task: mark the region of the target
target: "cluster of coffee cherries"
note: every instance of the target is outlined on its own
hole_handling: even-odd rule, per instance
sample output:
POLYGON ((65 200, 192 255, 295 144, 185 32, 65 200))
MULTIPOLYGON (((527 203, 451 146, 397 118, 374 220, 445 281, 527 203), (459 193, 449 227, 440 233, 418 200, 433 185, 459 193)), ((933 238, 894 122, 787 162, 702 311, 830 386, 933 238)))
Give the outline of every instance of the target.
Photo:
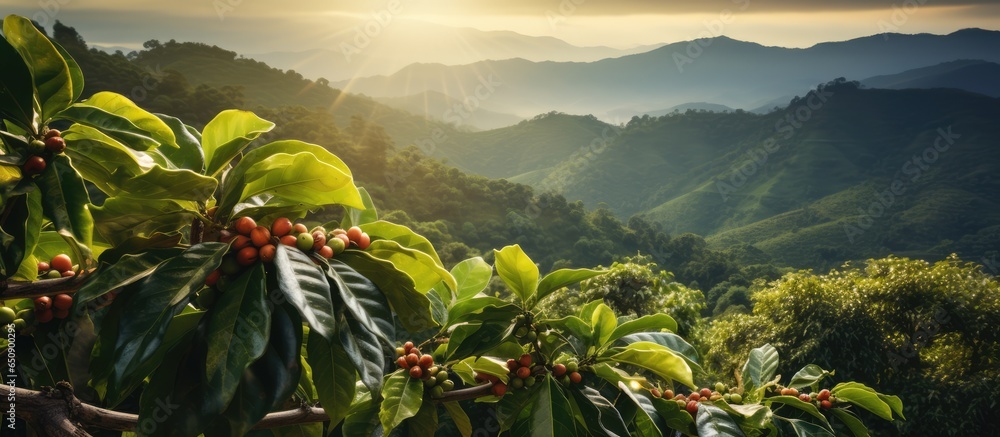
POLYGON ((364 251, 371 243, 370 237, 357 226, 346 230, 338 228, 330 232, 320 225, 310 230, 302 223, 293 224, 289 218, 277 218, 269 227, 258 225, 251 217, 240 217, 233 221, 231 228, 220 232, 218 240, 231 244, 229 252, 223 259, 221 266, 206 278, 206 286, 214 286, 222 276, 236 276, 246 267, 253 265, 259 261, 269 264, 273 261, 278 243, 293 247, 307 253, 314 253, 326 259, 330 259, 341 253, 349 247, 354 247, 364 251))
POLYGON ((76 275, 77 266, 73 264, 71 258, 65 254, 58 254, 52 258, 49 262, 40 261, 37 265, 38 275, 39 279, 52 279, 64 277, 71 277, 76 275))
POLYGON ((402 346, 397 348, 397 366, 408 371, 411 378, 423 380, 426 389, 432 397, 440 397, 446 392, 451 391, 455 386, 454 382, 449 379, 450 376, 447 370, 435 365, 432 355, 428 354, 422 354, 420 350, 411 342, 407 342, 402 346))
POLYGON ((687 395, 681 394, 676 394, 670 389, 662 391, 656 388, 650 390, 652 396, 665 399, 672 399, 677 403, 680 408, 685 410, 693 416, 697 414, 700 402, 706 402, 710 401, 714 402, 723 401, 733 404, 741 404, 743 400, 740 393, 730 393, 727 386, 723 383, 717 382, 713 390, 707 387, 694 391, 687 395))
POLYGON ((830 409, 837 400, 835 396, 827 389, 823 389, 817 392, 809 393, 800 393, 796 388, 781 388, 778 393, 783 396, 790 396, 798 398, 801 402, 812 403, 818 408, 825 409, 830 409))
POLYGON ((52 155, 61 153, 65 150, 66 146, 65 140, 61 137, 61 131, 54 129, 48 129, 41 139, 35 139, 29 142, 29 155, 22 167, 22 172, 25 177, 33 176, 42 173, 46 168, 48 164, 48 160, 52 155))

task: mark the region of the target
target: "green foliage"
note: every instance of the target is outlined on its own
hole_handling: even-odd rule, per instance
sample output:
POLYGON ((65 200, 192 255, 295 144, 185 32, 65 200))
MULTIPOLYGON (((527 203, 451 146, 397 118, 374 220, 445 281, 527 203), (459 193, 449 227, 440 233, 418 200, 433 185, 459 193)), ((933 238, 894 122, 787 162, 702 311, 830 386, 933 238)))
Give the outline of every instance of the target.
MULTIPOLYGON (((463 436, 473 432, 467 408, 494 408, 502 431, 517 435, 669 435, 675 432, 738 435, 778 430, 776 419, 786 421, 796 434, 830 428, 827 417, 808 402, 794 407, 810 416, 780 417, 788 396, 767 396, 766 389, 777 383, 778 354, 770 344, 754 351, 743 369, 746 385, 733 388, 747 399, 731 404, 718 393, 701 402, 698 414, 660 396, 661 389, 696 390, 697 352, 678 334, 693 330, 705 305, 701 293, 675 283, 646 258, 615 265, 617 277, 595 289, 634 279, 643 296, 609 300, 637 310, 622 318, 601 299, 581 303, 570 316, 555 318, 540 307, 583 280, 601 284, 603 270, 558 268, 546 273, 517 243, 492 252, 493 267, 480 257, 462 260, 449 271, 428 238, 413 229, 379 219, 372 196, 358 186, 347 163, 324 147, 295 140, 267 138, 275 124, 245 110, 223 110, 199 131, 175 118, 152 114, 120 94, 96 93, 81 101, 83 73, 67 51, 53 44, 23 17, 5 18, 3 60, 13 72, 2 77, 3 178, 4 213, 0 218, 3 281, 35 282, 38 257, 52 253, 54 241, 73 254, 75 279, 38 282, 39 289, 77 285, 73 318, 34 323, 17 333, 33 342, 17 385, 35 389, 71 380, 84 400, 110 407, 138 405, 138 432, 144 435, 246 435, 269 413, 322 403, 330 421, 268 431, 274 435, 327 435, 433 434, 441 419, 439 403, 463 436), (312 234, 300 233, 293 248, 260 228, 280 217, 328 218, 343 225, 360 225, 369 232, 332 257, 312 248, 312 234), (390 372, 399 338, 410 337, 437 363, 433 375, 405 360, 390 372), (69 154, 33 147, 56 120, 73 124, 65 131, 69 154), (43 154, 48 167, 33 174, 16 171, 29 154, 43 154), (32 91, 32 110, 23 109, 22 88, 32 91), (444 394, 458 383, 468 387, 457 397, 444 394), (503 283, 508 300, 488 295, 503 283), (89 191, 99 194, 102 204, 93 204, 89 191)), ((903 414, 901 401, 858 383, 842 383, 832 389, 841 399, 836 409, 858 407, 890 422, 903 414)), ((623 233, 622 225, 605 209, 572 215, 595 236, 623 233)), ((623 245, 649 247, 667 238, 640 220, 631 220, 623 245)), ((378 153, 387 140, 360 120, 347 128, 354 141, 378 153)), ((807 366, 794 380, 814 386, 830 373, 807 366)), ((512 197, 532 201, 525 187, 496 181, 512 197)), ((682 236, 677 243, 699 253, 707 253, 697 237, 682 236)), ((448 232, 451 224, 431 222, 416 229, 448 232)), ((177 49, 177 43, 149 42, 149 51, 177 49)), ((61 26, 58 30, 78 50, 83 41, 61 26)), ((582 208, 551 196, 563 210, 582 212, 582 208)), ((518 217, 518 234, 534 226, 527 217, 518 217)), ((10 304, 18 310, 36 305, 26 298, 10 304)), ((558 216, 548 225, 564 227, 558 216)))
MULTIPOLYGON (((901 431, 952 435, 957 432, 983 433, 996 426, 990 411, 993 402, 990 389, 1000 381, 995 364, 1000 358, 1000 343, 995 328, 1000 319, 1000 287, 995 278, 983 273, 980 266, 952 258, 932 264, 917 260, 891 257, 868 262, 858 267, 848 266, 825 275, 802 272, 790 273, 752 293, 753 314, 735 314, 714 321, 703 339, 707 352, 705 364, 711 369, 729 375, 747 355, 751 344, 770 343, 785 355, 784 363, 777 373, 790 374, 792 370, 813 362, 825 367, 837 366, 837 378, 875 384, 897 393, 906 404, 911 419, 902 425, 901 431), (961 403, 964 414, 952 415, 954 403, 961 403)), ((886 410, 879 410, 876 414, 884 416, 886 410)))
POLYGON ((705 306, 703 293, 675 282, 673 275, 660 269, 650 256, 637 255, 613 264, 605 275, 589 280, 584 281, 579 292, 567 290, 557 294, 555 298, 548 300, 543 308, 554 316, 572 314, 589 301, 602 300, 618 313, 634 317, 663 313, 667 314, 678 321, 677 333, 688 335, 702 323, 701 312, 705 306))

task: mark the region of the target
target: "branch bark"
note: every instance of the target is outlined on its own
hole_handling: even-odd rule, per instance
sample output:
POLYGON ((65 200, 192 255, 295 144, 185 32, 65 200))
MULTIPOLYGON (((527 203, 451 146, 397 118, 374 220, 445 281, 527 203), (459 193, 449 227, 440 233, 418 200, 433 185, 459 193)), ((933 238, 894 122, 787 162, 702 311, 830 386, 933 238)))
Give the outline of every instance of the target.
POLYGON ((43 296, 51 296, 64 293, 75 293, 85 283, 87 278, 94 270, 82 271, 76 276, 53 279, 46 279, 29 282, 7 282, 0 285, 0 299, 9 299, 32 298, 43 296))
MULTIPOLYGON (((58 437, 79 437, 91 435, 83 430, 83 426, 116 431, 135 431, 138 421, 138 415, 110 410, 81 402, 74 396, 72 387, 69 383, 59 382, 56 387, 41 391, 23 389, 0 384, 0 393, 14 393, 14 403, 17 416, 27 421, 43 435, 58 437)), ((255 425, 253 429, 268 429, 299 424, 329 421, 329 417, 323 408, 303 406, 297 409, 270 413, 255 425)), ((466 400, 492 395, 492 382, 472 387, 451 391, 438 398, 433 399, 437 402, 446 402, 466 400)), ((8 396, 0 396, 5 406, 11 405, 8 396)))

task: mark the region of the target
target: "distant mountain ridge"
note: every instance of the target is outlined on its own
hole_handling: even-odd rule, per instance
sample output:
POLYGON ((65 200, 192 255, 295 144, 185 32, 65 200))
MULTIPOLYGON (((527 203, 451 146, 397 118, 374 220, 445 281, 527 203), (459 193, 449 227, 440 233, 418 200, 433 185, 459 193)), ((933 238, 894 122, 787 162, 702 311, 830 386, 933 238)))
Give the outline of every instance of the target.
POLYGON ((518 58, 535 61, 588 62, 652 50, 664 44, 645 45, 622 49, 603 46, 587 47, 577 46, 553 37, 526 35, 510 31, 486 31, 470 28, 455 27, 423 22, 393 21, 374 36, 364 34, 361 28, 343 29, 329 39, 331 46, 321 49, 246 54, 251 57, 283 69, 293 69, 311 79, 323 77, 333 81, 345 80, 365 76, 391 74, 412 63, 439 63, 445 65, 461 65, 487 60, 500 60, 518 58))
POLYGON ((862 81, 863 85, 872 88, 901 89, 917 88, 921 89, 940 88, 948 88, 959 89, 995 97, 1000 97, 1000 64, 978 60, 957 60, 927 67, 910 70, 896 74, 872 77, 862 81))
POLYGON ((969 29, 945 35, 919 34, 915 35, 893 34, 877 35, 840 42, 821 43, 806 49, 771 47, 722 37, 670 44, 647 52, 591 62, 534 62, 522 59, 483 61, 465 65, 413 64, 391 75, 362 78, 333 83, 346 91, 380 97, 395 97, 428 91, 437 91, 459 99, 467 97, 479 82, 487 78, 503 85, 480 104, 483 109, 526 117, 554 110, 574 114, 594 114, 603 119, 614 120, 607 112, 614 108, 642 107, 665 108, 684 103, 702 101, 748 110, 767 104, 776 97, 798 94, 834 77, 858 80, 960 59, 977 59, 1000 63, 1000 31, 969 29))

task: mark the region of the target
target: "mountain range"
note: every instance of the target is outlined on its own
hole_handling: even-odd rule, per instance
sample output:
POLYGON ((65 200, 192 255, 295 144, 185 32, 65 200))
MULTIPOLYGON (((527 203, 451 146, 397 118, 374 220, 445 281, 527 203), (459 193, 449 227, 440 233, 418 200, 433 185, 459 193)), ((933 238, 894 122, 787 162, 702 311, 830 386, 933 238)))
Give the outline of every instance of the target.
POLYGON ((292 69, 310 79, 325 78, 335 82, 366 76, 391 74, 411 64, 419 62, 449 65, 461 65, 487 60, 498 60, 518 58, 534 61, 587 62, 649 51, 663 45, 643 45, 622 49, 603 46, 587 47, 576 46, 554 37, 531 36, 509 31, 486 31, 470 28, 454 27, 416 21, 390 21, 376 27, 373 21, 351 28, 341 29, 328 39, 328 47, 310 50, 251 53, 247 56, 283 69, 292 69))
POLYGON ((756 109, 780 97, 803 93, 817 84, 839 77, 857 80, 963 59, 1000 62, 1000 31, 966 29, 946 35, 916 34, 883 34, 840 42, 823 43, 804 49, 772 47, 720 37, 669 44, 647 52, 589 62, 532 61, 525 59, 488 60, 462 65, 431 63, 412 64, 393 74, 359 78, 331 83, 338 88, 379 98, 403 97, 430 91, 442 93, 456 99, 469 101, 468 110, 483 109, 527 118, 552 110, 576 114, 592 114, 607 121, 618 122, 611 114, 636 107, 635 114, 692 102, 706 102, 746 110, 756 109))
MULTIPOLYGON (((703 102, 660 116, 636 116, 611 124, 594 115, 571 115, 550 109, 505 127, 474 132, 443 117, 425 117, 460 101, 451 94, 431 90, 375 99, 339 90, 218 48, 195 44, 175 44, 137 57, 138 65, 180 71, 193 84, 242 86, 247 107, 300 105, 327 108, 343 127, 356 114, 384 126, 399 149, 412 144, 464 171, 534 186, 536 192, 554 191, 592 207, 606 206, 623 220, 636 215, 659 224, 673 235, 691 232, 703 235, 713 248, 749 247, 754 252, 791 266, 817 266, 890 253, 938 259, 953 251, 972 256, 1000 247, 1000 180, 995 176, 1000 168, 1000 99, 991 96, 1000 32, 969 30, 946 35, 880 36, 804 49, 769 48, 718 37, 710 45, 721 53, 731 46, 751 49, 733 60, 707 51, 691 66, 705 71, 680 77, 701 85, 743 90, 781 108, 767 113, 723 109, 703 102), (777 87, 778 79, 760 77, 778 58, 825 59, 820 54, 855 66, 868 88, 841 79, 808 96, 807 90, 842 75, 825 60, 823 65, 787 66, 783 77, 795 85, 777 87), (805 79, 788 79, 801 70, 815 76, 805 79), (865 67, 851 56, 878 64, 865 67), (893 44, 898 53, 886 53, 885 44, 893 44), (387 103, 409 108, 411 112, 387 107, 387 103), (798 97, 774 100, 788 94, 798 97)), ((497 65, 524 65, 531 72, 540 65, 568 71, 600 71, 610 66, 639 65, 668 46, 648 53, 586 63, 497 61, 497 65)), ((488 93, 489 79, 473 97, 484 115, 513 82, 503 82, 488 93)), ((656 81, 624 68, 619 88, 656 81)), ((615 101, 614 92, 595 88, 592 93, 615 101)), ((688 102, 719 101, 692 93, 688 102)), ((468 111, 462 120, 472 120, 477 111, 468 111)), ((440 67, 455 72, 472 67, 440 67)), ((558 77, 546 82, 555 88, 558 77)), ((579 97, 594 102, 599 96, 579 97)))

